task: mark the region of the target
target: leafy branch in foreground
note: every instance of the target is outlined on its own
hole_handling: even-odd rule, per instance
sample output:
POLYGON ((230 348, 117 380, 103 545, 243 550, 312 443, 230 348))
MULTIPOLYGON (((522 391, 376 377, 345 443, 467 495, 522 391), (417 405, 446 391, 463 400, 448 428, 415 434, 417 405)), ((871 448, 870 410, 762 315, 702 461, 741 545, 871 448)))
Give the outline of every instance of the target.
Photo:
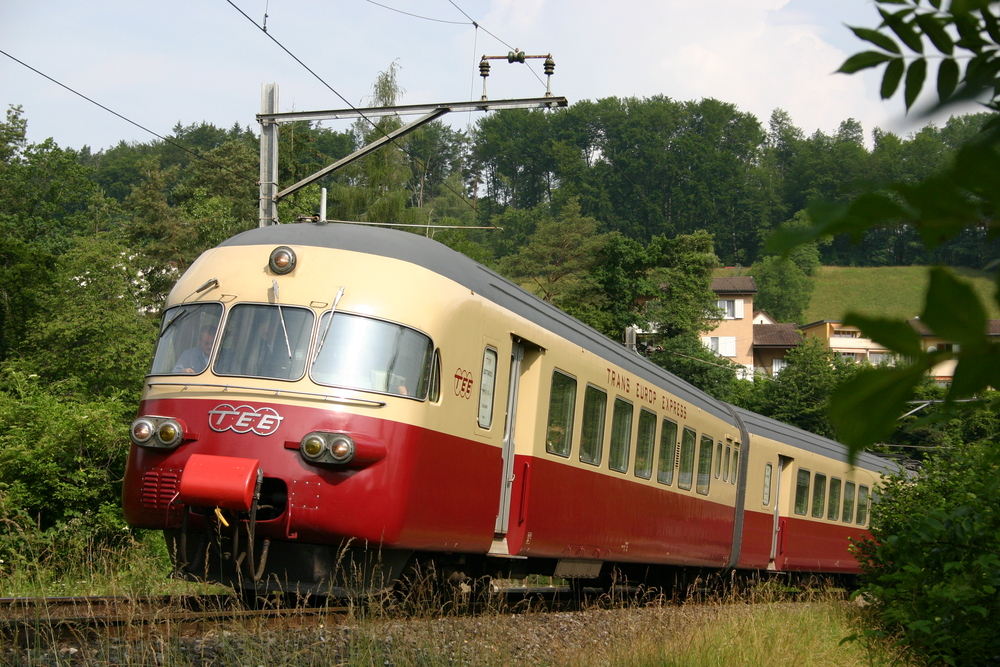
MULTIPOLYGON (((973 291, 945 268, 933 268, 920 321, 934 335, 957 344, 957 351, 923 351, 919 335, 909 323, 849 314, 844 323, 858 325, 865 335, 889 348, 903 361, 898 366, 867 369, 843 385, 831 399, 830 418, 839 436, 855 452, 889 434, 905 405, 928 370, 949 358, 957 361, 953 381, 946 396, 949 402, 1000 386, 1000 345, 988 339, 986 310, 973 291)), ((937 109, 958 101, 987 97, 986 107, 995 113, 1000 110, 1000 3, 983 0, 954 0, 946 5, 942 0, 881 0, 876 3, 883 22, 877 29, 851 28, 855 35, 879 48, 850 56, 838 71, 848 73, 883 66, 882 98, 893 97, 903 80, 906 109, 912 108, 926 81, 928 48, 936 49, 940 55, 937 76, 937 109)), ((971 229, 987 237, 1000 234, 997 212, 1000 207, 1000 118, 992 117, 977 136, 962 146, 949 166, 916 183, 898 182, 864 193, 848 203, 813 203, 807 208, 813 227, 781 229, 770 238, 770 249, 786 252, 804 242, 845 233, 859 241, 868 229, 913 226, 928 247, 934 247, 971 229)), ((996 273, 998 289, 995 298, 1000 305, 1000 258, 994 258, 985 268, 996 273)))

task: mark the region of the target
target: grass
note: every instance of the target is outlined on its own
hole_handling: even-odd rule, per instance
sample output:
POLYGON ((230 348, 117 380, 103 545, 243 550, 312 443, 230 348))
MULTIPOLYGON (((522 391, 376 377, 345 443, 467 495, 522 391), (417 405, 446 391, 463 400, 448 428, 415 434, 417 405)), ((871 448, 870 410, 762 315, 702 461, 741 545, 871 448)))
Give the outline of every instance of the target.
MULTIPOLYGON (((41 629, 26 648, 0 647, 0 664, 53 664, 192 665, 196 664, 411 665, 580 665, 584 667, 640 665, 713 666, 770 664, 803 667, 826 665, 915 665, 886 644, 869 641, 841 641, 861 629, 863 611, 834 593, 814 593, 809 602, 787 603, 781 590, 763 584, 746 592, 698 603, 674 604, 661 597, 645 597, 630 604, 604 597, 581 612, 515 614, 501 599, 477 616, 452 616, 430 596, 422 613, 397 613, 390 602, 355 601, 353 614, 346 620, 317 617, 304 618, 293 630, 271 620, 234 619, 206 632, 193 633, 168 622, 152 626, 125 627, 107 635, 75 639, 57 638, 41 629)), ((15 576, 9 570, 0 577, 0 586, 9 593, 13 588, 36 595, 104 593, 134 595, 177 592, 177 582, 167 581, 160 551, 145 543, 116 555, 109 552, 92 560, 93 565, 42 563, 29 584, 10 585, 15 576)))
MULTIPOLYGON (((928 268, 919 266, 899 267, 839 267, 828 266, 820 268, 814 278, 814 291, 809 305, 806 310, 803 324, 821 320, 840 320, 851 310, 864 314, 907 319, 917 316, 923 308, 923 299, 928 280, 928 268)), ((994 298, 996 287, 987 273, 970 269, 955 269, 956 273, 970 283, 988 309, 988 317, 992 319, 1000 318, 1000 308, 994 298)))
MULTIPOLYGON (((814 289, 810 303, 805 310, 801 324, 824 320, 841 320, 851 310, 862 314, 907 319, 917 316, 923 309, 924 292, 928 282, 928 266, 876 267, 856 267, 822 266, 813 278, 814 289)), ((1000 319, 1000 306, 995 299, 996 285, 987 272, 964 268, 952 269, 971 285, 987 309, 989 319, 1000 319)), ((716 276, 748 275, 748 268, 727 268, 716 270, 716 276)))

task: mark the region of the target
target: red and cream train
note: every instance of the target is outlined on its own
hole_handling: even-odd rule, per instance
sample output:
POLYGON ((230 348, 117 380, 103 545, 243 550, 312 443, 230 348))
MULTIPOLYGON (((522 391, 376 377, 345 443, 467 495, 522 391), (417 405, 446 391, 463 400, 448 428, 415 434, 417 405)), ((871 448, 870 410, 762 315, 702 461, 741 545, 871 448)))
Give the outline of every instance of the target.
POLYGON ((168 297, 158 345, 135 422, 124 488, 125 515, 132 526, 165 530, 177 566, 188 573, 246 588, 320 590, 346 585, 347 574, 363 574, 367 584, 395 578, 414 557, 434 557, 440 568, 472 574, 530 572, 587 580, 613 568, 649 570, 649 566, 847 573, 858 571, 848 540, 864 535, 872 489, 892 463, 864 454, 850 467, 842 445, 714 399, 457 252, 419 235, 357 225, 304 223, 249 230, 204 253, 180 279, 168 297))

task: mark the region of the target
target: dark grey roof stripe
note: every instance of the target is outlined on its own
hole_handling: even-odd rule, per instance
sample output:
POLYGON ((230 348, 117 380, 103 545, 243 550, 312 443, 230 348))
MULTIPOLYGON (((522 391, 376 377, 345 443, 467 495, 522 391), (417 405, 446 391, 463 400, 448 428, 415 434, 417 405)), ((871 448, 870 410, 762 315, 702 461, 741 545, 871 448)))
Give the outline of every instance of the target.
POLYGON ((464 255, 426 237, 387 228, 377 228, 361 225, 299 223, 264 227, 246 231, 224 242, 220 246, 269 244, 302 245, 335 248, 372 254, 402 260, 422 266, 453 280, 497 304, 617 365, 649 383, 664 387, 682 399, 728 422, 733 421, 722 403, 588 326, 464 255))
MULTIPOLYGON (((300 223, 264 227, 246 231, 223 242, 220 246, 282 244, 335 248, 377 255, 417 264, 457 282, 493 302, 618 366, 647 382, 667 390, 679 398, 736 427, 727 405, 640 356, 469 258, 431 239, 407 232, 361 225, 300 223)), ((838 443, 754 413, 737 408, 752 433, 796 443, 810 451, 846 460, 843 446, 838 443)), ((871 455, 862 455, 856 464, 876 470, 882 470, 888 463, 871 455)))
MULTIPOLYGON (((747 410, 736 406, 737 412, 743 420, 750 433, 779 441, 793 443, 811 452, 827 456, 836 460, 847 462, 846 446, 838 442, 799 428, 747 410)), ((899 469, 894 463, 869 453, 861 452, 855 459, 854 466, 878 472, 891 473, 899 469)))

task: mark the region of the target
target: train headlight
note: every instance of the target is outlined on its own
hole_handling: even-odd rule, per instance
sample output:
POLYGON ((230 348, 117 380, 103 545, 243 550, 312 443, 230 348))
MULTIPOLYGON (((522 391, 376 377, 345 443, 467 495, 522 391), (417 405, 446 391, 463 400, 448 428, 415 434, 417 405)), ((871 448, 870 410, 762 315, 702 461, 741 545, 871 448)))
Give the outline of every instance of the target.
POLYGON ((138 445, 146 444, 152 437, 155 431, 155 427, 151 420, 143 417, 135 420, 131 427, 130 433, 132 441, 138 445))
POLYGON ((315 463, 338 464, 343 465, 351 462, 355 455, 355 445, 352 439, 346 434, 317 431, 306 435, 299 443, 299 449, 303 457, 309 461, 315 463))
POLYGON ((323 453, 326 449, 326 442, 320 435, 315 433, 307 436, 303 439, 300 446, 303 454, 306 458, 313 460, 317 460, 323 453))
POLYGON ((176 421, 169 419, 160 424, 156 432, 156 439, 163 447, 172 447, 178 445, 183 435, 183 430, 176 421))
POLYGON ((338 463, 347 463, 353 458, 355 449, 353 441, 345 435, 336 435, 332 440, 329 447, 332 458, 338 463))
POLYGON ((167 449, 176 447, 184 440, 185 428, 179 420, 168 417, 147 415, 135 419, 130 428, 130 438, 134 444, 146 447, 167 449))
POLYGON ((296 256, 294 251, 288 246, 279 246, 271 251, 268 264, 271 271, 276 274, 282 275, 290 272, 296 267, 296 256))

